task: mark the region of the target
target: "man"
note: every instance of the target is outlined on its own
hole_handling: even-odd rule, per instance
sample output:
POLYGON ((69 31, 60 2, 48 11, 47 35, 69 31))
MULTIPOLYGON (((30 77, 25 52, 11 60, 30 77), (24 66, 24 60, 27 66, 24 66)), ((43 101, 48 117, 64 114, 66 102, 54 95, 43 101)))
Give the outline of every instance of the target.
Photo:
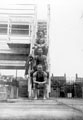
POLYGON ((28 72, 30 65, 32 69, 32 66, 33 62, 32 64, 33 59, 32 55, 29 55, 29 56, 26 61, 25 66, 25 76, 28 75, 28 72))
POLYGON ((45 54, 44 56, 43 53, 42 48, 39 48, 38 51, 38 56, 37 54, 34 58, 34 66, 36 66, 40 64, 42 65, 44 71, 46 71, 47 67, 47 62, 45 54))
POLYGON ((38 30, 37 33, 37 38, 40 38, 38 39, 43 38, 44 38, 45 34, 43 30, 38 30))
POLYGON ((43 52, 43 55, 47 55, 48 49, 47 43, 46 43, 44 38, 40 38, 42 39, 37 40, 34 46, 34 50, 35 48, 34 53, 36 56, 38 53, 38 48, 42 48, 43 52))
POLYGON ((43 90, 44 96, 43 94, 43 99, 46 99, 46 89, 47 77, 47 73, 43 71, 42 65, 40 63, 37 67, 37 71, 33 74, 33 79, 35 90, 35 99, 37 99, 38 92, 41 87, 43 90))

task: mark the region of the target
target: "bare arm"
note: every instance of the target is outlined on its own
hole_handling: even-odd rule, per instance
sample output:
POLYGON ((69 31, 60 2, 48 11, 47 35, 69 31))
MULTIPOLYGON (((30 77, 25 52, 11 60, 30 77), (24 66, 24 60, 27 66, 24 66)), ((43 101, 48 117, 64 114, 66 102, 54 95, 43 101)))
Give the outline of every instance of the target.
POLYGON ((36 71, 33 75, 33 82, 36 83, 36 71))
POLYGON ((33 82, 36 83, 40 84, 41 82, 36 81, 36 73, 37 75, 36 71, 33 75, 33 82))
POLYGON ((48 73, 44 72, 44 82, 41 82, 41 84, 47 83, 47 74, 48 73))
POLYGON ((45 45, 47 49, 47 47, 48 47, 46 43, 41 44, 37 44, 37 43, 33 46, 36 48, 43 48, 45 45))
POLYGON ((44 54, 44 61, 46 68, 48 67, 47 60, 46 56, 44 54))

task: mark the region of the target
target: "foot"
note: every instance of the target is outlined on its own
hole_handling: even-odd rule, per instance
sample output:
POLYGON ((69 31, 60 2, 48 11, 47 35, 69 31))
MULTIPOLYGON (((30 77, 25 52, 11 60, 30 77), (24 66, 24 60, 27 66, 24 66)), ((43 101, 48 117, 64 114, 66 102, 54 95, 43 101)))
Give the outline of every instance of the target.
POLYGON ((46 100, 46 97, 44 97, 43 100, 46 100))
POLYGON ((34 100, 37 100, 37 97, 35 97, 34 100))

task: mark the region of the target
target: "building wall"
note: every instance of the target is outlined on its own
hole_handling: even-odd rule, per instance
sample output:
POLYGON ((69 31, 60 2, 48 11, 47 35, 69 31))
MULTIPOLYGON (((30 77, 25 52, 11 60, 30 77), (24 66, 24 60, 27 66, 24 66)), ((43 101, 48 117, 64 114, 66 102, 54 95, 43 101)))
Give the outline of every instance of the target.
POLYGON ((60 97, 65 96, 65 94, 63 90, 65 89, 62 89, 62 87, 66 82, 66 75, 64 73, 64 76, 52 76, 51 79, 51 91, 50 96, 53 97, 60 97), (64 95, 62 95, 63 92, 64 95))
POLYGON ((9 5, 4 8, 0 8, 0 69, 23 69, 25 68, 25 64, 27 57, 28 56, 30 52, 30 48, 31 42, 33 38, 34 29, 35 13, 34 5, 32 6, 27 6, 23 7, 25 6, 15 5, 9 5))

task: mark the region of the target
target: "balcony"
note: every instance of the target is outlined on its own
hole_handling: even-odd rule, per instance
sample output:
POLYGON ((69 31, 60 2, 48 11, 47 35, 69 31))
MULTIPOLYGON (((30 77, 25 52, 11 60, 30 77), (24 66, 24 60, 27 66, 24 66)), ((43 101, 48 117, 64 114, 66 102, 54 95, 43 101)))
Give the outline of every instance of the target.
POLYGON ((34 17, 29 16, 25 15, 27 16, 20 15, 22 16, 17 15, 19 16, 14 15, 2 16, 0 14, 1 19, 0 20, 0 42, 5 42, 9 45, 12 44, 31 44, 31 41, 33 38, 34 29, 33 31, 34 24, 34 17))
POLYGON ((20 44, 20 45, 23 44, 31 44, 31 38, 29 37, 24 37, 18 36, 20 37, 13 36, 9 37, 9 38, 7 42, 8 45, 12 45, 11 44, 15 45, 20 44))
POLYGON ((0 69, 25 69, 25 61, 14 61, 4 60, 0 60, 0 69))

